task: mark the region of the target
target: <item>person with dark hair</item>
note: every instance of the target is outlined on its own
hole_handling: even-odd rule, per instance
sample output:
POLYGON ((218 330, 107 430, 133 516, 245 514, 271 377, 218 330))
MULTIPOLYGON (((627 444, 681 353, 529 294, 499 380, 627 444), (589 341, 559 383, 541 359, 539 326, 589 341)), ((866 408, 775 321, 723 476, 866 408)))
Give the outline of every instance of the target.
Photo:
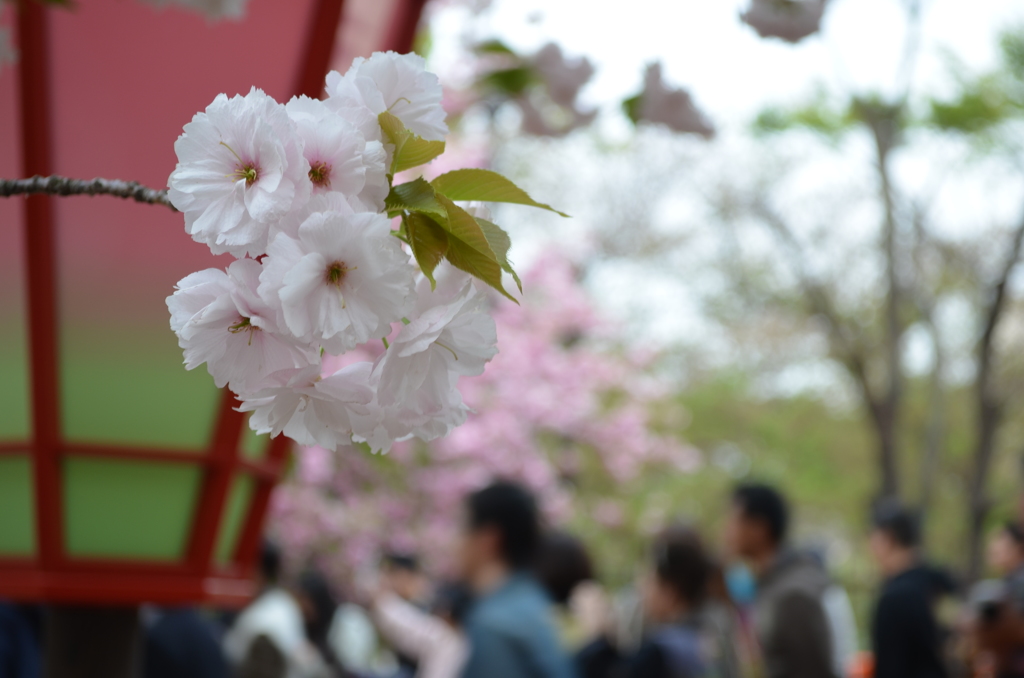
POLYGON ((735 488, 726 527, 726 542, 733 554, 743 560, 757 579, 757 588, 752 613, 767 678, 835 678, 836 674, 831 624, 823 600, 831 585, 828 575, 814 558, 788 547, 789 510, 786 501, 778 491, 768 485, 748 484, 735 488))
POLYGON ((555 604, 562 606, 567 605, 574 590, 579 584, 594 579, 594 571, 590 556, 582 541, 570 533, 558 529, 544 533, 534 567, 534 571, 539 581, 544 587, 555 604))
POLYGON ((141 675, 145 678, 177 678, 184 676, 199 678, 227 678, 230 674, 220 641, 221 631, 211 618, 193 607, 145 608, 143 612, 143 658, 141 675))
POLYGON ((992 673, 1000 678, 1021 678, 1024 674, 1024 532, 1016 522, 1006 522, 994 533, 989 542, 987 552, 989 566, 1001 579, 981 581, 972 590, 970 597, 974 613, 970 629, 976 652, 974 663, 991 665, 992 673))
POLYGON ((731 678, 737 675, 735 662, 728 660, 724 629, 716 627, 713 619, 706 614, 706 603, 714 565, 707 555, 697 534, 687 527, 674 527, 666 530, 656 539, 651 550, 651 561, 641 586, 646 629, 639 649, 630 655, 617 648, 606 620, 598 638, 583 648, 577 656, 577 665, 582 678, 731 678))
POLYGON ((935 571, 922 563, 919 551, 920 529, 918 518, 913 512, 893 500, 878 503, 873 512, 873 526, 869 539, 870 549, 885 579, 875 610, 871 629, 876 678, 944 678, 947 674, 942 655, 940 630, 935 616, 934 604, 941 592, 935 571))
POLYGON ((234 675, 240 678, 280 678, 308 673, 307 668, 314 659, 305 636, 302 613, 296 598, 280 584, 282 554, 274 543, 268 540, 263 543, 257 575, 258 595, 239 615, 223 639, 225 655, 234 668, 234 675))
POLYGON ((465 520, 460 551, 460 565, 463 578, 476 596, 464 623, 470 649, 462 674, 463 678, 569 678, 573 675, 570 663, 559 647, 557 636, 549 611, 551 601, 529 570, 536 558, 541 537, 540 517, 535 501, 528 491, 514 483, 499 481, 468 496, 465 503, 465 520))

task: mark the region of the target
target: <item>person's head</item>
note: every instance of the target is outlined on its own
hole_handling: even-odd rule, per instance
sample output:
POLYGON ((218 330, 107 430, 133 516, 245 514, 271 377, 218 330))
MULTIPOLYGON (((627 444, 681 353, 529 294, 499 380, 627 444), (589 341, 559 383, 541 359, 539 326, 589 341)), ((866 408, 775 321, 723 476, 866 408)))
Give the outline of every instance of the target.
POLYGON ((644 612, 649 621, 656 623, 670 622, 702 604, 708 592, 709 580, 713 570, 713 566, 704 549, 699 535, 690 528, 679 526, 667 529, 656 538, 652 547, 652 558, 650 567, 643 581, 642 588, 644 612))
POLYGON ((734 555, 747 560, 759 561, 774 554, 779 548, 786 538, 789 525, 789 509, 783 496, 775 489, 767 485, 757 484, 746 484, 738 486, 733 492, 731 507, 726 528, 726 539, 727 547, 734 555))
POLYGON ((498 481, 467 496, 465 503, 465 519, 461 547, 461 564, 464 576, 472 580, 480 574, 497 566, 510 570, 520 570, 528 568, 534 562, 540 539, 540 521, 537 506, 531 494, 525 489, 517 484, 505 481, 498 481))
POLYGON ((274 586, 279 582, 282 566, 282 557, 280 549, 274 542, 265 537, 262 542, 257 572, 257 582, 260 589, 264 589, 274 586))
POLYGON ((567 605, 574 589, 581 583, 594 578, 594 569, 586 547, 580 539, 564 531, 549 531, 542 538, 534 570, 539 581, 543 585, 554 602, 560 605, 567 605))
POLYGON ((419 601, 426 595, 429 584, 425 575, 422 571, 419 560, 414 554, 390 552, 383 556, 381 563, 381 574, 388 589, 404 599, 410 601, 419 601))
POLYGON ((1004 576, 1024 566, 1024 531, 1017 522, 1006 522, 998 531, 994 533, 989 543, 987 553, 990 567, 999 575, 1004 576))
POLYGON ((337 606, 337 601, 326 578, 316 569, 307 569, 300 576, 293 591, 293 595, 298 603, 303 615, 307 638, 317 646, 321 646, 327 642, 327 637, 337 606))
POLYGON ((872 528, 869 538, 869 544, 871 552, 883 574, 893 576, 911 567, 917 559, 917 552, 920 541, 920 526, 918 517, 913 511, 896 501, 881 501, 874 507, 872 519, 872 528))

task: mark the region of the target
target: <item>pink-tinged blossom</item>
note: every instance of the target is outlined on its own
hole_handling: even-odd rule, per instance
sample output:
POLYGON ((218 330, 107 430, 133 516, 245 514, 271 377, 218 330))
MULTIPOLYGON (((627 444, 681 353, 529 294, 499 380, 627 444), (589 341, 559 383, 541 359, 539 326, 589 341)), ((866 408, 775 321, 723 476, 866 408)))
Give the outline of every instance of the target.
MULTIPOLYGON (((278 487, 273 512, 273 528, 288 542, 298 560, 318 554, 321 564, 339 576, 352 574, 382 550, 410 544, 440 571, 450 560, 450 549, 458 532, 463 496, 498 477, 517 479, 537 493, 549 521, 593 521, 601 525, 630 524, 624 508, 601 505, 595 516, 574 514, 576 492, 587 492, 588 474, 599 473, 623 487, 648 469, 674 473, 690 472, 701 460, 694 450, 676 439, 652 432, 651 409, 666 393, 632 356, 636 351, 600 347, 617 345, 614 325, 601 319, 570 262, 552 254, 522 276, 529 293, 521 306, 496 298, 488 298, 490 316, 494 318, 501 349, 481 375, 461 378, 456 391, 465 421, 446 436, 425 444, 416 439, 395 443, 387 460, 372 459, 358 452, 344 450, 332 458, 333 476, 325 478, 322 453, 316 452, 307 470, 278 487), (292 528, 311 524, 319 527, 300 539, 292 528)), ((362 360, 376 360, 396 349, 397 332, 387 353, 379 341, 364 345, 352 353, 362 360)), ((379 436, 389 442, 388 425, 410 427, 400 414, 386 423, 378 414, 379 436)), ((438 292, 443 299, 459 288, 457 276, 439 279, 438 292)), ((332 368, 345 359, 327 358, 332 368)))
POLYGON ((319 342, 328 352, 339 354, 367 341, 387 336, 391 332, 390 323, 399 321, 409 309, 413 287, 413 269, 398 240, 392 236, 387 216, 369 213, 318 212, 311 214, 299 228, 296 239, 280 232, 268 248, 259 290, 261 296, 281 309, 281 324, 302 341, 319 342))
POLYGON ((819 31, 827 0, 752 0, 748 10, 741 14, 741 20, 754 28, 761 37, 776 37, 791 43, 796 43, 819 31))
POLYGON ((441 398, 450 391, 458 377, 482 375, 486 364, 497 352, 497 339, 494 321, 486 311, 485 300, 476 290, 470 276, 452 273, 457 291, 450 298, 440 289, 432 293, 426 280, 420 282, 417 313, 392 342, 380 366, 379 403, 384 406, 396 405, 415 393, 424 393, 441 398))
POLYGON ((309 166, 308 178, 313 196, 334 192, 359 200, 363 211, 381 212, 384 208, 384 200, 389 190, 385 167, 385 150, 379 141, 367 141, 354 125, 319 101, 302 96, 294 98, 286 104, 286 111, 295 124, 297 133, 303 144, 303 154, 309 166))
POLYGON ((297 368, 320 363, 315 348, 302 343, 279 331, 276 321, 278 311, 263 301, 256 292, 262 267, 252 259, 241 259, 231 264, 226 271, 209 269, 192 274, 180 281, 167 301, 171 316, 171 328, 178 336, 180 346, 184 351, 186 368, 191 370, 205 363, 217 386, 228 385, 237 392, 259 388, 269 374, 288 368, 297 368))
POLYGON ((688 91, 678 88, 671 88, 663 81, 661 63, 655 63, 648 66, 644 78, 644 87, 634 114, 636 122, 644 121, 663 125, 676 132, 696 134, 709 139, 715 135, 714 126, 703 112, 696 107, 688 91))
POLYGON ((442 88, 436 75, 426 71, 424 58, 414 54, 400 54, 389 52, 375 52, 369 59, 357 58, 349 70, 342 76, 333 70, 327 77, 328 104, 337 110, 365 108, 375 116, 386 111, 396 116, 410 131, 427 140, 444 140, 448 132, 442 101, 442 88))
POLYGON ((271 223, 299 207, 308 199, 310 184, 308 177, 309 166, 302 154, 301 143, 283 105, 254 87, 245 97, 218 95, 204 112, 196 114, 175 143, 178 164, 169 177, 168 197, 176 209, 184 213, 186 230, 197 241, 207 244, 215 254, 229 253, 237 257, 263 255, 271 223))
POLYGON ((286 370, 272 374, 266 387, 244 398, 240 411, 251 411, 250 426, 258 433, 269 433, 273 438, 282 433, 300 444, 310 446, 316 445, 331 450, 351 443, 352 417, 367 413, 367 407, 374 394, 368 382, 372 366, 368 363, 360 363, 346 367, 327 377, 321 377, 319 365, 301 369, 286 370))

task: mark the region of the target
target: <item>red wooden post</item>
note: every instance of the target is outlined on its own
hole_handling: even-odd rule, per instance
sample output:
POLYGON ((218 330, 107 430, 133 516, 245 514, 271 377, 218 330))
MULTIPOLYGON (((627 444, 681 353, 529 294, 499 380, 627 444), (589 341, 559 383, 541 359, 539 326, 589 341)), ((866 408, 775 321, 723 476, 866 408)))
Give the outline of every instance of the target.
MULTIPOLYGON (((25 234, 28 287, 28 316, 31 386, 32 434, 31 446, 38 542, 37 547, 38 560, 47 568, 58 568, 64 560, 59 447, 60 440, 59 373, 57 338, 57 274, 55 232, 51 196, 37 195, 25 200, 25 234)), ((51 174, 51 86, 48 37, 48 9, 38 2, 21 2, 18 6, 20 108, 23 170, 26 177, 51 174)))

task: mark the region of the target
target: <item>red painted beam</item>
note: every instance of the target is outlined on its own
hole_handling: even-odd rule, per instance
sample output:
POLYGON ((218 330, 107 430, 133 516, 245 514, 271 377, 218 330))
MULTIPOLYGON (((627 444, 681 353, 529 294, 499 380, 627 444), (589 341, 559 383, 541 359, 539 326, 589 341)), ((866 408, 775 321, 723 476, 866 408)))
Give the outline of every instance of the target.
POLYGON ((193 603, 197 601, 205 601, 226 606, 239 607, 247 603, 256 592, 251 579, 240 575, 224 575, 202 576, 161 573, 141 573, 128 571, 103 573, 91 572, 57 572, 31 569, 21 570, 6 570, 0 581, 0 596, 6 599, 32 601, 45 600, 66 603, 79 603, 111 605, 125 604, 134 605, 142 601, 168 605, 193 603))
POLYGON ((309 20, 305 49, 293 92, 296 96, 303 95, 319 100, 324 92, 325 85, 324 78, 329 69, 332 54, 344 9, 344 0, 318 0, 309 20))
MULTIPOLYGON (((60 440, 59 375, 57 336, 57 277, 55 229, 51 196, 38 195, 25 198, 25 238, 27 270, 28 318, 31 388, 33 481, 40 560, 46 567, 59 567, 63 560, 63 534, 60 466, 58 457, 60 440)), ((23 176, 52 175, 51 75, 49 57, 48 9, 38 2, 20 2, 18 8, 20 114, 21 126, 23 176)))
POLYGON ((412 52, 426 0, 396 0, 393 18, 385 42, 384 49, 402 53, 412 52))
POLYGON ((208 453, 209 465, 204 476, 198 505, 193 521, 190 542, 187 553, 187 561, 195 571, 204 571, 211 567, 212 557, 223 516, 224 509, 238 459, 238 447, 246 415, 236 410, 240 403, 229 389, 224 389, 217 424, 208 453))
POLYGON ((235 549, 234 560, 239 563, 252 562, 258 554, 262 538, 266 516, 273 490, 283 473, 286 466, 285 462, 293 447, 292 441, 283 435, 271 440, 267 456, 268 464, 278 472, 270 478, 259 478, 235 549))

